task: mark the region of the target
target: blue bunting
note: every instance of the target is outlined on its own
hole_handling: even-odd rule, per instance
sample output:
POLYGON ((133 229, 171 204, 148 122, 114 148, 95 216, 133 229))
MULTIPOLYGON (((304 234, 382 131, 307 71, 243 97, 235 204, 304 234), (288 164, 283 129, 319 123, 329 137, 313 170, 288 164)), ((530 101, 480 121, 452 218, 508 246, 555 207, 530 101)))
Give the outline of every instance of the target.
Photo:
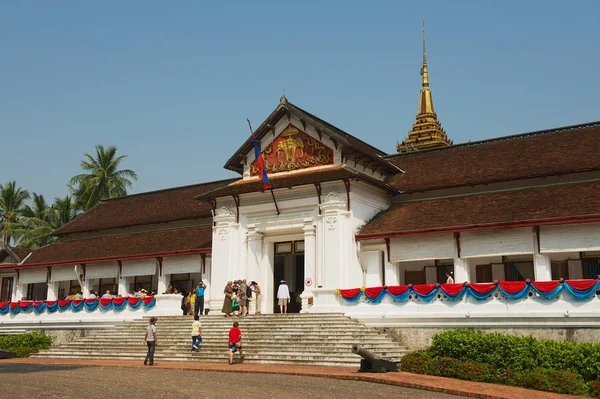
POLYGON ((583 290, 579 290, 572 287, 567 283, 564 283, 563 286, 574 298, 579 300, 586 299, 587 299, 593 296, 598 288, 599 282, 600 281, 596 281, 589 289, 583 290))

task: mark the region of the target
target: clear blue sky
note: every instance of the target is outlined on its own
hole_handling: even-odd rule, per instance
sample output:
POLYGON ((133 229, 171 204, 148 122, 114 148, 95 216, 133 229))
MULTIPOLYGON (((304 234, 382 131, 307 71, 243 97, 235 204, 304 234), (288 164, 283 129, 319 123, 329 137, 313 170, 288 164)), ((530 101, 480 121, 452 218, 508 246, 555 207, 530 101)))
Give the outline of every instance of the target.
POLYGON ((246 117, 257 127, 277 105, 284 86, 288 100, 388 153, 394 152, 396 143, 404 137, 414 121, 420 84, 421 44, 421 19, 426 17, 429 75, 437 114, 454 143, 600 120, 599 27, 600 1, 271 1, 176 1, 64 1, 60 2, 0 0, 0 130, 2 150, 0 184, 13 179, 27 190, 42 193, 49 199, 67 194, 66 181, 78 172, 83 152, 93 152, 95 144, 116 145, 121 153, 129 154, 122 167, 134 169, 140 177, 131 192, 140 192, 235 176, 221 167, 248 136, 246 117))

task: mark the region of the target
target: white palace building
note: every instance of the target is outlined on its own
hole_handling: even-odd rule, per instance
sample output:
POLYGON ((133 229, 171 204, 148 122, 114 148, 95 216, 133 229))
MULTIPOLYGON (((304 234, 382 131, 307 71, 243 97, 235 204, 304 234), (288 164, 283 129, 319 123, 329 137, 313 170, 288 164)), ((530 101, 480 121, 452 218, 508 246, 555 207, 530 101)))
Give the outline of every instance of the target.
MULTIPOLYGON (((1 302, 55 300, 81 289, 86 297, 92 290, 126 295, 140 287, 162 293, 170 284, 187 293, 201 279, 209 283, 209 304, 212 314, 221 310, 224 286, 231 280, 244 279, 258 281, 263 291, 262 313, 277 312, 275 295, 279 281, 285 278, 292 294, 291 312, 340 312, 380 326, 515 326, 598 327, 600 302, 596 277, 600 272, 600 121, 454 145, 440 124, 433 107, 426 62, 424 58, 418 112, 411 131, 394 154, 388 154, 347 133, 282 98, 276 108, 255 132, 273 188, 265 191, 257 175, 252 138, 245 141, 224 166, 241 175, 237 178, 168 189, 106 200, 53 233, 61 240, 11 260, 10 255, 0 264, 1 302), (446 284, 448 271, 456 284, 446 284)), ((6 314, 0 320, 26 320, 30 313, 6 314)), ((173 314, 180 314, 179 303, 172 299, 173 314)), ((165 301, 167 296, 157 295, 157 304, 165 301)))

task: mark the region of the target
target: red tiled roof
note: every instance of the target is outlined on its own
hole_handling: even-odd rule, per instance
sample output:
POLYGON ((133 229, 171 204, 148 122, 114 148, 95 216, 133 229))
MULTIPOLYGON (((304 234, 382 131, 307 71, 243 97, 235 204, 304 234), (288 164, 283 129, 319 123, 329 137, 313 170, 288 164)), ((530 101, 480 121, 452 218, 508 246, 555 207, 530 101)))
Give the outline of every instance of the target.
POLYGON ((520 179, 563 174, 583 171, 600 170, 600 122, 593 123, 494 139, 485 141, 397 155, 386 157, 407 173, 394 175, 388 182, 400 190, 406 192, 412 192, 520 179))
POLYGON ((75 233, 97 231, 125 227, 192 219, 211 217, 211 204, 197 202, 193 197, 224 186, 237 180, 231 179, 189 186, 180 187, 138 194, 106 200, 87 212, 79 216, 72 222, 56 230, 53 234, 60 236, 75 233))
POLYGON ((36 250, 22 266, 60 264, 73 264, 99 262, 105 260, 120 260, 169 255, 173 255, 189 253, 205 253, 211 251, 212 235, 212 225, 176 229, 155 231, 68 241, 61 241, 36 250))
POLYGON ((372 238, 378 235, 403 235, 441 231, 457 231, 474 227, 491 228, 511 225, 526 224, 526 222, 550 224, 554 220, 573 220, 600 217, 600 181, 590 183, 577 183, 509 191, 400 203, 394 204, 365 226, 357 238, 361 239, 372 238))
MULTIPOLYGON (((274 189, 305 185, 347 179, 359 179, 385 189, 392 192, 398 192, 395 188, 382 181, 360 172, 344 166, 332 166, 320 169, 312 169, 289 173, 282 175, 274 175, 269 177, 274 189)), ((263 191, 262 182, 257 178, 252 180, 239 180, 228 185, 195 197, 200 200, 211 199, 221 197, 263 191)))

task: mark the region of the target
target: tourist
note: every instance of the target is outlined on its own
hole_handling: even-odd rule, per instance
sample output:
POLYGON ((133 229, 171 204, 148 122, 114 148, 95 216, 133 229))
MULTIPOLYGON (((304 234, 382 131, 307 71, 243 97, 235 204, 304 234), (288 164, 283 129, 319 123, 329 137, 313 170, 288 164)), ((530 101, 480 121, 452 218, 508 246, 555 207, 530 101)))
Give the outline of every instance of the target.
POLYGON ((287 285, 285 280, 281 280, 280 283, 277 294, 278 302, 280 310, 280 313, 287 313, 287 307, 290 300, 290 297, 289 288, 287 285))
POLYGON ((209 314, 210 308, 210 296, 209 283, 205 281, 206 282, 203 282, 205 287, 204 294, 204 314, 207 315, 209 314))
POLYGON ((103 296, 102 294, 102 299, 110 299, 114 296, 112 296, 110 290, 107 290, 103 296))
POLYGON ((238 294, 234 292, 231 298, 232 304, 232 311, 235 316, 240 316, 240 309, 239 302, 239 298, 238 294))
POLYGON ((189 300, 189 304, 188 315, 194 315, 195 304, 196 296, 193 290, 190 290, 189 300))
POLYGON ((90 295, 89 293, 88 299, 96 299, 97 297, 94 291, 90 291, 90 295))
POLYGON ((242 335, 241 331, 239 328, 239 324, 237 321, 233 323, 233 327, 229 331, 229 337, 228 341, 229 351, 229 364, 232 365, 233 363, 233 356, 235 352, 239 350, 240 357, 243 361, 244 357, 243 350, 241 341, 242 335))
POLYGON ((155 325, 157 321, 157 317, 150 317, 149 324, 146 330, 146 333, 144 343, 148 347, 148 351, 144 363, 145 366, 149 364, 150 366, 154 366, 154 358, 155 348, 157 344, 157 340, 156 327, 155 325))
POLYGON ((128 297, 136 297, 136 295, 134 291, 135 290, 130 290, 128 297))
POLYGON ((82 300, 84 299, 83 294, 82 292, 78 292, 73 296, 73 300, 82 300))
POLYGON ((454 284, 454 280, 452 276, 452 273, 450 272, 446 272, 446 276, 447 280, 446 279, 446 284, 454 284))
POLYGON ((201 324, 199 320, 199 316, 195 314, 194 319, 194 321, 192 325, 192 347, 191 351, 194 352, 199 350, 199 345, 202 341, 202 339, 201 334, 202 336, 201 324))
POLYGON ((188 314, 189 306, 189 296, 190 298, 192 291, 191 293, 191 289, 186 297, 184 294, 181 299, 181 309, 183 313, 183 317, 184 316, 188 314))
POLYGON ((173 286, 171 285, 169 285, 167 289, 164 293, 165 294, 172 294, 173 292, 173 286))
POLYGON ((247 295, 248 287, 244 278, 239 286, 238 295, 239 299, 240 311, 240 316, 244 317, 247 315, 248 307, 248 297, 247 295))
POLYGON ((232 281, 228 281, 228 282, 224 290, 224 296, 225 294, 224 302, 222 308, 222 313, 225 313, 225 317, 230 317, 230 316, 232 312, 232 298, 233 294, 232 281))
POLYGON ((134 293, 134 297, 141 297, 142 295, 142 288, 140 288, 134 293))
POLYGON ((205 291, 206 287, 202 280, 200 280, 196 288, 195 293, 195 299, 194 316, 197 316, 202 315, 203 311, 204 313, 204 309, 205 291))
POLYGON ((255 295, 254 294, 255 300, 255 314, 261 314, 262 298, 261 288, 260 287, 258 283, 254 281, 251 282, 252 291, 255 295))
POLYGON ((176 288, 173 289, 173 294, 180 295, 180 293, 178 289, 176 288))

